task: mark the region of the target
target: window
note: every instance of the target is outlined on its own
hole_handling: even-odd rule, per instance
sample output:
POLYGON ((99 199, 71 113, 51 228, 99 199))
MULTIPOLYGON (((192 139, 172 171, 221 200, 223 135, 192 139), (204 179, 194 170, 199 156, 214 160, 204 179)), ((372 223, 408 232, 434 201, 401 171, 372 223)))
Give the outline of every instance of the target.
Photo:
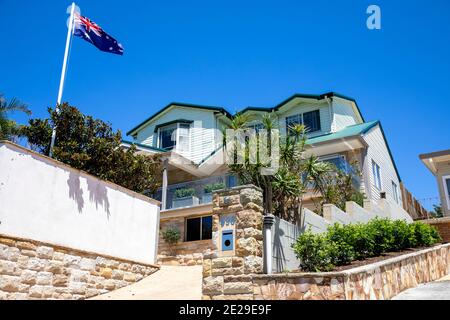
POLYGON ((307 132, 312 132, 319 131, 321 130, 320 121, 320 114, 319 110, 314 110, 316 111, 307 112, 303 114, 303 122, 306 128, 307 132))
POLYGON ((178 143, 179 141, 178 147, 178 151, 182 152, 186 152, 189 151, 189 145, 190 147, 189 138, 189 133, 190 125, 185 123, 181 123, 179 124, 178 133, 178 143))
POLYGON ((381 184, 380 169, 379 165, 372 160, 372 171, 374 180, 374 184, 377 189, 380 190, 381 190, 381 184))
POLYGON ((447 209, 450 210, 450 175, 447 175, 442 177, 443 181, 443 187, 445 195, 445 196, 447 203, 447 209))
POLYGON ((292 133, 292 127, 298 124, 302 124, 302 117, 303 116, 300 114, 295 115, 286 117, 286 129, 288 134, 291 135, 292 133))
POLYGON ((190 143, 190 124, 186 123, 175 123, 159 128, 159 148, 167 149, 169 150, 173 149, 177 147, 177 151, 185 152, 189 151, 190 143))
POLYGON ((347 172, 349 168, 347 167, 347 163, 344 155, 334 155, 330 156, 327 156, 319 157, 320 162, 321 161, 330 163, 336 166, 336 168, 342 171, 347 172))
POLYGON ((159 147, 162 148, 167 149, 171 149, 175 147, 176 145, 176 138, 174 135, 177 126, 178 125, 175 124, 160 128, 159 141, 159 147))
POLYGON ((212 216, 203 216, 205 217, 194 218, 190 218, 186 219, 186 230, 185 237, 186 241, 194 241, 201 240, 212 239, 212 216))
POLYGON ((304 113, 286 117, 286 126, 288 134, 291 134, 292 128, 294 125, 299 124, 304 124, 307 132, 309 133, 322 130, 321 129, 320 118, 320 111, 318 110, 308 112, 304 113))
POLYGON ((393 195, 394 199, 398 204, 399 202, 398 189, 397 184, 393 181, 391 181, 393 191, 393 195))
POLYGON ((257 134, 260 130, 264 129, 264 125, 261 123, 257 123, 255 124, 249 125, 248 128, 253 129, 254 129, 257 134))

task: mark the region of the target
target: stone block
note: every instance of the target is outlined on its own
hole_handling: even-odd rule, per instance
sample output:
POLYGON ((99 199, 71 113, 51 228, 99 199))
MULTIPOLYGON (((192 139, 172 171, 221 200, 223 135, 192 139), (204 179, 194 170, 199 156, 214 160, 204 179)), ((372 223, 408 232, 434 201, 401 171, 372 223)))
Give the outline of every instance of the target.
POLYGON ((68 276, 62 274, 58 274, 54 276, 53 279, 52 285, 56 287, 66 287, 68 284, 69 280, 68 276))
POLYGON ((235 252, 237 256, 242 257, 243 257, 251 255, 259 256, 262 254, 262 250, 261 245, 255 238, 238 238, 236 242, 236 250, 235 252))
POLYGON ((100 268, 100 272, 99 275, 104 278, 107 279, 111 279, 112 277, 112 269, 107 267, 105 268, 100 268))
POLYGON ((64 265, 62 261, 57 261, 53 260, 48 263, 48 264, 45 268, 45 270, 54 274, 59 274, 63 273, 65 269, 64 265))
POLYGON ((89 271, 83 270, 72 269, 71 271, 70 280, 76 282, 87 282, 90 276, 90 275, 89 271))
POLYGON ((48 263, 49 263, 48 260, 41 259, 37 258, 29 258, 28 260, 27 269, 37 271, 44 271, 48 263))
POLYGON ((63 259, 64 266, 67 267, 78 268, 81 260, 81 258, 82 257, 68 254, 66 254, 63 259))
POLYGON ((23 270, 20 277, 20 282, 26 284, 32 285, 36 284, 37 276, 38 271, 27 270, 23 270))
POLYGON ((212 269, 221 268, 227 268, 232 266, 232 257, 223 257, 221 258, 216 258, 211 260, 212 265, 212 269))
POLYGON ((54 250, 52 247, 44 246, 39 246, 36 250, 37 255, 39 258, 46 259, 52 259, 53 257, 54 250))
POLYGON ((52 284, 53 278, 53 274, 50 272, 41 271, 36 274, 36 284, 41 285, 48 285, 52 284))
POLYGON ((245 273, 262 273, 263 269, 263 261, 262 257, 256 256, 248 256, 244 258, 244 265, 245 273))
POLYGON ((136 277, 134 273, 130 272, 125 272, 124 275, 123 280, 129 282, 134 282, 136 281, 136 277))
POLYGON ((224 295, 225 294, 247 294, 253 293, 252 283, 250 282, 225 282, 223 288, 224 295))
POLYGON ((30 242, 22 241, 17 241, 16 243, 16 247, 20 249, 30 250, 35 251, 37 247, 36 245, 30 242))
POLYGON ((80 262, 80 269, 85 270, 91 271, 95 270, 96 264, 96 260, 89 258, 82 258, 80 262))
POLYGON ((15 292, 19 291, 20 279, 21 278, 17 276, 1 275, 0 278, 0 291, 11 292, 15 292))
POLYGON ((246 188, 240 190, 240 202, 242 205, 246 205, 249 203, 253 203, 259 206, 263 206, 263 200, 262 193, 261 191, 254 188, 246 188))
POLYGON ((210 276, 212 277, 207 277, 203 279, 203 284, 202 286, 203 290, 203 294, 210 295, 222 294, 223 292, 223 287, 224 283, 223 278, 222 276, 216 276, 218 277, 210 276))
POLYGON ((70 281, 69 284, 68 288, 71 293, 73 294, 77 294, 84 295, 87 289, 87 284, 83 282, 74 282, 70 281))
POLYGON ((0 261, 0 276, 2 275, 20 275, 20 271, 19 270, 19 274, 15 274, 17 273, 16 268, 16 263, 11 261, 1 260, 0 261))
POLYGON ((124 276, 124 271, 118 269, 114 269, 113 271, 112 269, 112 279, 119 280, 123 280, 124 276))
POLYGON ((242 210, 237 213, 236 228, 237 229, 254 228, 260 230, 262 230, 262 226, 263 218, 262 214, 253 210, 242 210))

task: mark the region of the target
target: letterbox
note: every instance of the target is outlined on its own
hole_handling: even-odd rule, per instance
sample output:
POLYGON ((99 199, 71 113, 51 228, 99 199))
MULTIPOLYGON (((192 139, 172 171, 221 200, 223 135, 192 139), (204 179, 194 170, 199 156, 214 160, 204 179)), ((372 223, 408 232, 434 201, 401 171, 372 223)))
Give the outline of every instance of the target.
POLYGON ((222 251, 228 251, 233 250, 234 247, 233 242, 233 230, 226 230, 222 231, 222 251))

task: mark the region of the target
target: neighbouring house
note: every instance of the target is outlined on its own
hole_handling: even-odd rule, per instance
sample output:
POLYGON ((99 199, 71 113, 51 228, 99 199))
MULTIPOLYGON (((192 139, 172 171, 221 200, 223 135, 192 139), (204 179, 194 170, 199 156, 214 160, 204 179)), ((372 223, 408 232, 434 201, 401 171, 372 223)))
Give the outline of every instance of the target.
POLYGON ((450 149, 441 151, 418 155, 420 159, 436 178, 439 192, 443 215, 449 217, 450 215, 450 149))
MULTIPOLYGON (((229 173, 225 164, 221 132, 229 126, 232 115, 222 107, 197 105, 173 102, 166 106, 126 133, 132 137, 133 141, 123 141, 124 148, 134 143, 140 152, 151 155, 159 152, 163 162, 162 187, 155 197, 162 202, 160 230, 172 225, 180 229, 183 240, 170 249, 161 238, 159 251, 162 263, 172 261, 173 257, 168 257, 168 252, 176 252, 177 258, 176 263, 191 264, 200 263, 203 253, 212 249, 212 218, 212 190, 236 186, 239 182, 237 178, 229 173)), ((352 170, 350 164, 356 161, 362 174, 354 183, 369 201, 376 201, 382 197, 404 208, 402 196, 404 188, 383 130, 380 121, 365 121, 355 100, 333 92, 319 95, 296 94, 277 105, 270 108, 249 107, 239 112, 260 115, 272 112, 278 120, 281 135, 287 134, 286 128, 295 123, 303 124, 309 129, 306 154, 316 154, 321 160, 331 162, 343 170, 352 170)), ((313 198, 318 196, 311 191, 305 205, 313 206, 313 198)), ((258 130, 259 122, 254 121, 251 126, 258 130)))

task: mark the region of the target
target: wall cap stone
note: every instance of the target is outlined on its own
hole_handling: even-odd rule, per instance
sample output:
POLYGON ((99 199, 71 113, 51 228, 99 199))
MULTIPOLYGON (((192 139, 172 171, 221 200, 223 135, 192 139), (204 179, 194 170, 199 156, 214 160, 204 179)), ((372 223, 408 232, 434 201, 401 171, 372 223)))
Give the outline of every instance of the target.
POLYGON ((219 194, 225 193, 231 191, 237 191, 243 189, 247 189, 249 188, 257 190, 261 192, 263 191, 261 188, 256 186, 252 184, 248 184, 246 185, 242 185, 229 188, 216 190, 213 192, 219 194))

